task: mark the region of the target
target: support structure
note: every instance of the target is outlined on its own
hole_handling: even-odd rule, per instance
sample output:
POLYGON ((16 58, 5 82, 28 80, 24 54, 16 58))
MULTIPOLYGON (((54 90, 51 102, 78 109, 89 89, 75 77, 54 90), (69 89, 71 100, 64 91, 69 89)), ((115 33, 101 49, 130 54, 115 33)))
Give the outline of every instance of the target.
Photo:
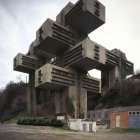
POLYGON ((133 63, 127 60, 124 53, 116 49, 110 51, 104 47, 97 43, 92 41, 88 38, 88 34, 90 33, 105 23, 105 9, 104 5, 97 0, 79 0, 76 4, 68 3, 57 16, 56 21, 49 19, 46 20, 41 27, 37 30, 36 35, 36 39, 32 42, 26 55, 22 54, 18 54, 14 59, 14 70, 27 73, 29 74, 28 99, 27 98, 28 106, 28 113, 40 113, 47 116, 64 115, 69 118, 86 118, 87 110, 87 96, 94 94, 106 94, 109 90, 115 86, 116 82, 121 80, 128 75, 133 73, 133 63), (101 80, 96 78, 91 77, 87 75, 88 71, 93 69, 97 69, 101 71, 101 80))

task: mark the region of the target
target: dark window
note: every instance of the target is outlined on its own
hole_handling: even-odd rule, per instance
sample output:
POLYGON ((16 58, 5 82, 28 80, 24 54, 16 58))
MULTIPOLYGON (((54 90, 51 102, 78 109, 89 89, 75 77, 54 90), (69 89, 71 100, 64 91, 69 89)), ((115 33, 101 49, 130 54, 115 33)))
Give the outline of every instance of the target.
POLYGON ((95 48, 98 49, 99 49, 99 46, 95 45, 95 48))
POLYGON ((100 11, 97 9, 96 8, 95 14, 96 16, 100 16, 100 11))
POLYGON ((41 70, 39 70, 38 73, 39 76, 43 75, 41 74, 41 70))
POLYGON ((97 0, 95 3, 95 7, 99 9, 100 9, 100 4, 97 0))
POLYGON ((39 34, 42 34, 43 32, 42 26, 39 30, 39 34))
POLYGON ((97 53, 95 53, 95 56, 99 56, 99 54, 97 53))

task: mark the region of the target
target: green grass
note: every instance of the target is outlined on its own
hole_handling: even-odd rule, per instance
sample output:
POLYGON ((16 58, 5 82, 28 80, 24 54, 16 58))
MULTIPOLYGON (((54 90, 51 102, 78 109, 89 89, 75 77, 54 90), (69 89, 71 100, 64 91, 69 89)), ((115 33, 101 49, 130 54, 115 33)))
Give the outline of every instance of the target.
POLYGON ((116 129, 112 130, 109 132, 121 134, 130 133, 135 133, 140 134, 140 129, 116 129))
POLYGON ((70 129, 68 127, 64 126, 65 127, 60 127, 57 129, 65 131, 70 131, 70 129))

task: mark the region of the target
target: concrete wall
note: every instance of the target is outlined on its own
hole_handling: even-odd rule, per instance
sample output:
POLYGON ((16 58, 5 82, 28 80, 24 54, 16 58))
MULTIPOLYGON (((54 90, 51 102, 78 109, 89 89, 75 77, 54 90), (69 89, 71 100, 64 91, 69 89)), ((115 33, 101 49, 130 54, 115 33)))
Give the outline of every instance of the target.
POLYGON ((70 119, 69 122, 69 127, 71 130, 80 131, 84 132, 83 125, 87 125, 86 126, 85 130, 86 128, 86 132, 91 132, 89 131, 94 132, 96 132, 96 122, 87 121, 80 119, 70 119), (89 125, 93 126, 92 127, 91 131, 90 129, 90 126, 89 125))

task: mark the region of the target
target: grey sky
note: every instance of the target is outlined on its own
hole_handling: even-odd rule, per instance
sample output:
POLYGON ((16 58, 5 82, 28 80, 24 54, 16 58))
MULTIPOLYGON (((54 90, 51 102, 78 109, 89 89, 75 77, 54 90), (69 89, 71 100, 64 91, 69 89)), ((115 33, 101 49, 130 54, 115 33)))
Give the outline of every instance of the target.
MULTIPOLYGON (((69 1, 69 0, 0 0, 0 59, 0 88, 10 81, 16 81, 17 79, 16 77, 21 73, 13 71, 13 59, 19 52, 23 53, 27 53, 28 48, 31 42, 35 39, 35 35, 36 31, 47 18, 50 18, 54 20, 56 16, 60 11, 69 1)), ((101 27, 90 34, 90 38, 94 41, 100 44, 109 49, 117 48, 121 50, 126 53, 127 59, 135 63, 135 70, 140 69, 140 61, 139 63, 140 57, 140 14, 139 16, 140 10, 140 0, 100 0, 106 7, 106 23, 101 27)), ((26 75, 22 74, 22 79, 25 80, 25 76, 26 75)), ((78 0, 70 0, 70 1, 74 3, 78 0)), ((93 76, 95 74, 92 72, 93 76)))

